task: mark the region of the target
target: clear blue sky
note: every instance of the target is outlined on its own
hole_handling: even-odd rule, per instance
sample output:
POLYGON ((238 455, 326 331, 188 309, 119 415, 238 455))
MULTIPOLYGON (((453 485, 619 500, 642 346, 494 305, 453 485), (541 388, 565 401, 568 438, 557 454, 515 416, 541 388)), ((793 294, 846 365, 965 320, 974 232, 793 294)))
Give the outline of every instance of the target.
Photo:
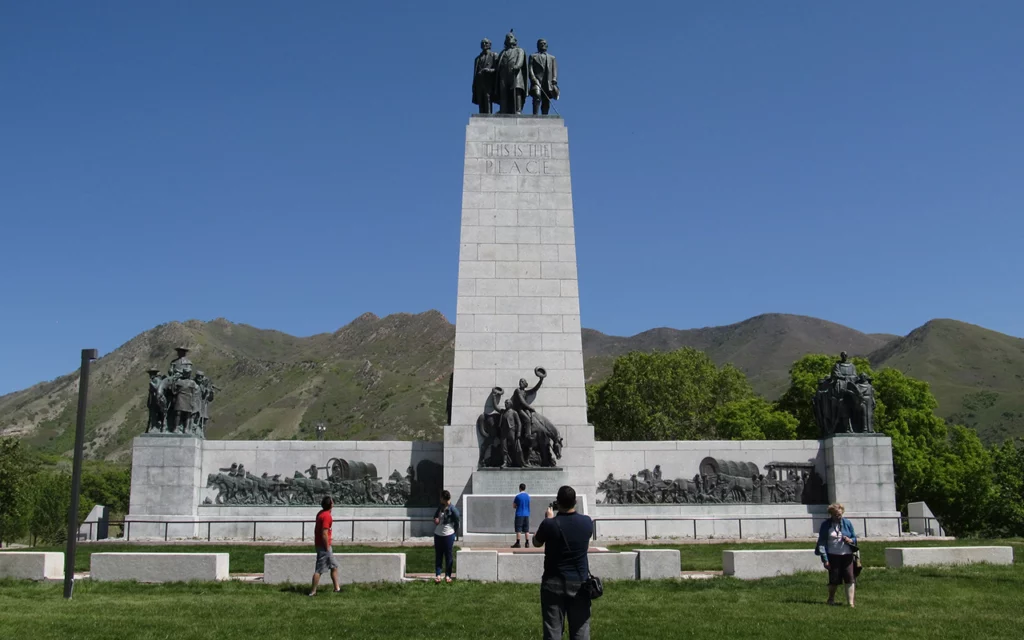
POLYGON ((360 314, 438 309, 454 319, 464 131, 471 106, 471 67, 481 36, 499 43, 511 26, 527 48, 543 35, 559 60, 562 100, 556 104, 570 131, 583 324, 611 334, 630 334, 658 326, 685 328, 733 323, 767 311, 823 317, 867 332, 906 333, 933 317, 949 317, 1024 336, 1021 238, 1024 234, 1024 1, 966 2, 489 2, 65 1, 0 3, 0 212, 4 257, 0 273, 0 394, 72 371, 84 346, 109 352, 138 333, 169 320, 222 318, 301 335, 335 330, 360 314))

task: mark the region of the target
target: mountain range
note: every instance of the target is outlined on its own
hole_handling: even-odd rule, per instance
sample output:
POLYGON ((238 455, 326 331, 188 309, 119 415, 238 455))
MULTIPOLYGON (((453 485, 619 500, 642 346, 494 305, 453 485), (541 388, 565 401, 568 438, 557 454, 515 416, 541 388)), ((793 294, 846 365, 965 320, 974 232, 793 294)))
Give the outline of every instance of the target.
MULTIPOLYGON (((363 315, 333 333, 299 337, 218 319, 207 322, 195 320, 162 324, 135 337, 94 364, 86 426, 88 458, 127 460, 131 439, 146 428, 146 369, 154 365, 164 369, 181 343, 193 348, 189 356, 221 389, 212 404, 208 437, 216 439, 313 439, 316 422, 326 423, 328 439, 441 439, 454 349, 455 327, 437 310, 417 314, 363 315)), ((889 365, 930 383, 939 403, 940 415, 975 428, 988 443, 1024 434, 1024 340, 953 320, 933 320, 904 336, 862 333, 838 324, 805 316, 766 314, 727 326, 685 330, 657 328, 629 337, 610 336, 591 329, 582 330, 586 381, 597 382, 609 375, 616 356, 633 351, 666 351, 686 346, 704 350, 717 364, 732 363, 747 374, 755 390, 773 400, 787 388, 789 365, 805 354, 845 351, 868 358, 876 370, 889 365)), ((43 451, 66 455, 72 447, 77 393, 77 371, 0 398, 0 435, 17 435, 43 451)))

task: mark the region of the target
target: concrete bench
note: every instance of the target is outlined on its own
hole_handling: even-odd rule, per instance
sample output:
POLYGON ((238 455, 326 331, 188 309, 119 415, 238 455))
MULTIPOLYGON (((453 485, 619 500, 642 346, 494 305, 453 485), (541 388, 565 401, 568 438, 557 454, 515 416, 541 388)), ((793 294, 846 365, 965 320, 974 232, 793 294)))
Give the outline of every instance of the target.
POLYGON ((820 558, 816 556, 813 549, 801 550, 764 550, 745 550, 723 551, 723 575, 744 579, 755 579, 794 574, 800 572, 821 572, 825 570, 820 558))
POLYGON ((681 558, 679 549, 636 549, 637 556, 637 578, 641 580, 673 579, 681 577, 681 558))
POLYGON ((1009 546, 964 546, 962 547, 907 547, 885 548, 886 567, 893 568, 928 565, 949 565, 981 563, 1013 565, 1013 548, 1009 546))
MULTIPOLYGON (((491 552, 496 554, 497 582, 533 583, 538 585, 541 581, 544 569, 544 553, 513 553, 491 552)), ((637 580, 637 552, 591 552, 588 557, 591 572, 603 580, 637 580)), ((480 565, 490 561, 485 559, 486 551, 479 551, 480 565)), ((466 578, 462 570, 458 573, 459 579, 477 579, 475 578, 466 578)), ((677 558, 675 575, 679 574, 677 558)), ((459 551, 460 555, 467 552, 459 551)), ((476 571, 475 566, 470 572, 476 571)))
POLYGON ((229 553, 95 553, 91 555, 90 569, 91 579, 99 581, 134 581, 150 583, 199 581, 221 581, 229 579, 229 553))
POLYGON ((0 555, 0 578, 9 578, 33 580, 59 580, 64 578, 64 552, 16 552, 2 551, 0 555))
MULTIPOLYGON (((589 554, 588 561, 591 573, 599 577, 603 580, 637 580, 637 552, 600 552, 589 554)), ((677 564, 676 576, 679 573, 677 564)))
POLYGON ((456 552, 456 575, 459 580, 466 580, 496 582, 498 578, 498 552, 494 550, 479 550, 463 549, 456 552))
MULTIPOLYGON (((339 566, 339 582, 343 584, 386 582, 403 582, 406 571, 406 553, 339 553, 333 555, 339 566)), ((304 584, 310 582, 315 569, 316 553, 282 553, 278 554, 265 554, 264 559, 264 584, 278 584, 287 583, 304 584)), ((328 575, 323 575, 320 583, 329 583, 330 579, 328 575)))

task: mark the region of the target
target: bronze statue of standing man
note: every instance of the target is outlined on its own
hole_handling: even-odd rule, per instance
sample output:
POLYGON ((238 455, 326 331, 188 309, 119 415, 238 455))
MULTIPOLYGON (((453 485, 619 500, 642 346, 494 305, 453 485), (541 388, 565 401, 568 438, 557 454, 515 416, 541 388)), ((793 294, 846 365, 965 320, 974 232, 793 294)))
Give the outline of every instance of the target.
POLYGON ((529 56, 528 71, 530 82, 530 93, 532 100, 533 114, 537 115, 539 110, 544 115, 548 114, 552 100, 558 100, 559 92, 557 81, 557 63, 555 57, 547 52, 548 46, 545 39, 538 39, 537 44, 537 52, 529 56))
POLYGON ((499 56, 497 62, 497 99, 500 105, 500 113, 507 114, 518 114, 522 112, 527 87, 526 82, 526 56, 523 50, 519 48, 514 33, 510 31, 505 38, 505 47, 499 56))
POLYGON ((491 41, 485 37, 481 42, 481 52, 474 61, 473 94, 472 102, 479 106, 479 114, 491 114, 493 98, 496 88, 496 72, 498 55, 491 50, 491 41))

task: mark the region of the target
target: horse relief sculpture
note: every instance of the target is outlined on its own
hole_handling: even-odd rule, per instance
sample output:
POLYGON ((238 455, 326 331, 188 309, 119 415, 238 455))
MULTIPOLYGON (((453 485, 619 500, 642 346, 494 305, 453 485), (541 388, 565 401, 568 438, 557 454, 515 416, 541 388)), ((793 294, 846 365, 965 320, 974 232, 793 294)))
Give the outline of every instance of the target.
POLYGON ((193 377, 193 363, 187 357, 189 348, 177 347, 177 356, 169 365, 167 375, 160 374, 159 369, 153 368, 146 370, 150 377, 147 402, 148 418, 146 433, 159 433, 204 438, 209 418, 209 404, 214 400, 215 392, 221 390, 201 371, 196 371, 193 377))
POLYGON ((691 478, 663 478, 660 465, 656 465, 653 471, 645 469, 631 475, 630 479, 617 479, 611 474, 597 485, 598 492, 604 494, 603 504, 710 504, 721 503, 746 504, 825 504, 827 500, 827 487, 815 469, 813 463, 773 462, 767 464, 763 474, 756 463, 726 461, 708 457, 701 461, 698 472, 691 478))
POLYGON ((410 465, 404 476, 396 469, 383 484, 374 464, 331 458, 325 467, 318 467, 314 464, 304 471, 296 471, 292 477, 264 473, 258 476, 246 470, 243 464, 235 463, 216 474, 208 474, 207 488, 216 489, 218 493, 214 499, 207 498, 205 504, 237 506, 266 505, 291 506, 318 506, 324 496, 331 496, 337 505, 428 506, 440 490, 442 481, 442 465, 430 460, 421 460, 415 470, 410 465))
POLYGON ((526 380, 521 378, 518 388, 513 392, 511 399, 501 402, 504 391, 501 387, 494 387, 486 402, 484 412, 478 417, 476 425, 480 443, 479 468, 534 467, 555 467, 560 458, 563 441, 556 427, 533 407, 536 396, 547 374, 544 368, 537 367, 533 370, 539 381, 530 389, 526 380))
POLYGON ((865 374, 858 374, 855 365, 847 360, 847 352, 841 352, 839 361, 835 363, 830 376, 821 379, 812 402, 815 419, 819 427, 822 439, 838 433, 874 433, 873 424, 873 412, 876 404, 871 378, 865 374))

